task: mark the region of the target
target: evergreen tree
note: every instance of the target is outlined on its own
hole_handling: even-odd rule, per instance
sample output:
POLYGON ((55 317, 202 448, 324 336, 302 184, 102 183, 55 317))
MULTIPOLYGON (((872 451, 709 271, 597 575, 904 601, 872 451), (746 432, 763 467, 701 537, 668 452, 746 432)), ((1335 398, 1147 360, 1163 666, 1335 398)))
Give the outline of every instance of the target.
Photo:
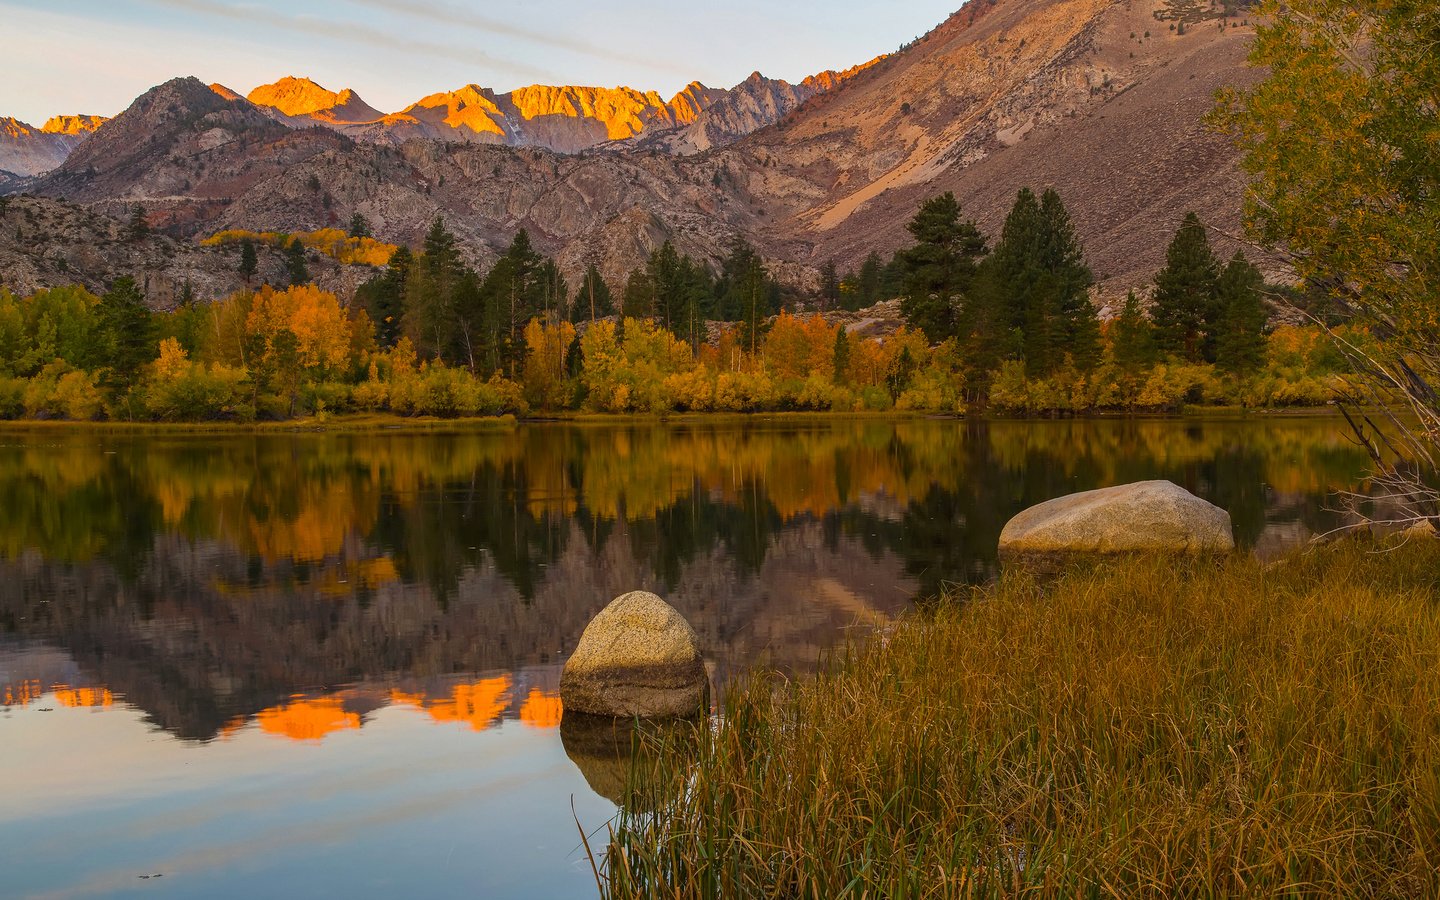
POLYGON ((634 269, 629 275, 622 296, 621 317, 639 320, 652 318, 655 310, 654 300, 655 290, 646 269, 634 269))
POLYGON ((290 283, 293 286, 306 284, 311 279, 307 264, 305 247, 298 238, 294 238, 287 246, 285 256, 286 268, 290 283))
POLYGON ((410 264, 404 292, 405 309, 402 321, 405 334, 409 336, 421 356, 432 358, 470 358, 461 345, 460 336, 464 330, 459 321, 456 299, 460 280, 465 271, 455 236, 448 231, 443 217, 436 216, 422 243, 422 251, 410 264))
POLYGON ((951 192, 926 201, 907 227, 916 241, 915 245, 898 256, 904 273, 905 287, 902 299, 902 314, 910 325, 923 331, 931 342, 940 342, 957 332, 957 311, 962 297, 968 292, 976 271, 976 261, 986 253, 985 241, 974 222, 961 220, 960 206, 951 192))
POLYGON ((1094 279, 1066 208, 1056 190, 1047 189, 1041 197, 1041 213, 1043 244, 1042 266, 1053 282, 1059 330, 1056 343, 1050 349, 1049 359, 1041 365, 1042 370, 1051 370, 1062 362, 1066 353, 1081 371, 1088 371, 1098 365, 1102 354, 1098 315, 1089 294, 1094 279))
POLYGON ((722 320, 740 322, 742 348, 751 353, 758 351, 759 338, 766 320, 774 311, 776 300, 766 269, 753 247, 742 237, 737 236, 731 243, 730 251, 723 265, 721 282, 717 289, 722 320))
POLYGON ((353 238, 368 238, 372 237, 372 233, 370 224, 366 218, 360 212, 355 212, 351 217, 348 229, 349 236, 353 238))
POLYGON ((837 331, 833 352, 833 371, 832 382, 837 385, 845 385, 848 381, 848 374, 850 359, 850 343, 846 329, 842 325, 837 331))
POLYGON ((356 299, 358 304, 365 309, 375 326, 377 344, 382 349, 392 348, 397 342, 402 333, 402 324, 406 307, 406 288, 414 255, 404 246, 397 248, 384 272, 368 280, 357 289, 356 299))
POLYGON ((1132 290, 1113 325, 1112 351, 1115 364, 1124 373, 1135 374, 1154 363, 1156 354, 1154 328, 1142 309, 1140 300, 1132 290))
POLYGON ((97 310, 104 339, 103 361, 106 371, 105 380, 119 394, 125 394, 138 381, 144 366, 158 355, 153 316, 133 278, 126 276, 115 280, 108 291, 102 297, 97 310))
POLYGON ((144 206, 138 203, 133 206, 131 216, 127 228, 127 233, 130 240, 135 241, 141 240, 150 234, 150 228, 144 206))
POLYGON ((1253 373, 1264 365, 1266 349, 1265 327, 1268 317, 1262 298, 1263 278, 1258 269, 1248 262, 1241 251, 1237 252, 1219 278, 1217 285, 1217 304, 1222 310, 1215 337, 1216 364, 1222 369, 1235 375, 1253 373))
POLYGON ((1168 248, 1166 266, 1156 276, 1153 316, 1162 348, 1197 363, 1213 358, 1212 333, 1218 316, 1217 297, 1219 266, 1211 249, 1206 230, 1194 212, 1187 215, 1168 248))
POLYGON ((841 280, 837 272, 835 261, 831 258, 823 264, 820 270, 819 310, 825 312, 840 308, 842 299, 841 280))
POLYGON ((1100 358, 1099 322, 1088 292, 1093 280, 1067 212, 1057 193, 1048 189, 1040 199, 1028 188, 1020 190, 993 252, 983 263, 973 291, 961 311, 961 336, 970 380, 982 388, 1001 359, 1023 358, 1030 376, 1047 376, 1066 361, 1067 354, 1082 371, 1094 366, 1100 358))
POLYGON ((578 290, 571 304, 570 322, 578 324, 583 321, 592 321, 614 314, 613 298, 609 287, 596 266, 592 263, 588 266, 578 290))
POLYGON ((258 258, 254 242, 248 238, 241 241, 240 246, 240 260, 238 268, 238 273, 243 279, 248 287, 258 270, 258 258))
POLYGON ((854 305, 854 310, 869 308, 879 301, 885 265, 879 253, 872 251, 863 262, 857 277, 857 288, 854 305))

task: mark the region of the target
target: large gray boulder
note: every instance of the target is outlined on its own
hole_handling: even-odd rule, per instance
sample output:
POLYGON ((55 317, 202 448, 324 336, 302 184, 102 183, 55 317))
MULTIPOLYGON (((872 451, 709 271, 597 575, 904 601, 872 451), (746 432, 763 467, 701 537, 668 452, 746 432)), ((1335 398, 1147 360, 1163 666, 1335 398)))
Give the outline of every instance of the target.
POLYGON ((1168 481, 1151 481, 1096 490, 1058 498, 1025 510, 1010 521, 1002 531, 999 549, 1002 563, 1021 562, 1048 568, 1076 556, 1134 553, 1218 554, 1234 551, 1233 525, 1228 513, 1168 481))
POLYGON ((708 709, 708 679, 695 632, 681 614, 655 594, 633 591, 614 600, 589 623, 561 675, 561 697, 565 711, 599 716, 656 718, 700 715, 708 709))

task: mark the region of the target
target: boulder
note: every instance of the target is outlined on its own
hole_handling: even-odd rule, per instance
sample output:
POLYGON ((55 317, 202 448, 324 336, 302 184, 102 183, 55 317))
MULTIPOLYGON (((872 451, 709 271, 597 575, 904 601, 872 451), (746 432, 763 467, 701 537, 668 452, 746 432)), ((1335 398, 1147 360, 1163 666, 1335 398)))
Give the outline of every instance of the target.
POLYGON ((708 679, 695 632, 681 614, 655 594, 633 591, 614 600, 589 623, 561 675, 561 697, 565 711, 611 717, 667 718, 700 715, 708 709, 708 679))
POLYGON ((1028 509, 1013 518, 1002 531, 999 548, 1002 564, 1018 562, 1048 569, 1074 556, 1136 553, 1217 554, 1229 553, 1235 548, 1230 514, 1168 481, 1152 481, 1101 489, 1058 498, 1028 509))

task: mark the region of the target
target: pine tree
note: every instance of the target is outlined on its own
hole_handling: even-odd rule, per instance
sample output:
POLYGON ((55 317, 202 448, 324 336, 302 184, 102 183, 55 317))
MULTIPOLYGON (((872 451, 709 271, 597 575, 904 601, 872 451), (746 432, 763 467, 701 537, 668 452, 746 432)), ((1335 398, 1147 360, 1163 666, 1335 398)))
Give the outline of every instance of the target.
POLYGON ((738 235, 731 243, 729 254, 722 267, 722 278, 718 287, 720 314, 717 318, 740 322, 742 348, 748 352, 756 353, 765 321, 774 312, 775 299, 765 266, 752 246, 738 235))
POLYGON ((1089 295, 1094 276, 1085 261, 1083 251, 1066 208, 1056 190, 1047 189, 1041 197, 1041 212, 1043 247, 1042 266, 1053 281, 1059 333, 1044 367, 1050 370, 1061 363, 1067 353, 1080 371, 1089 371, 1099 364, 1102 353, 1098 315, 1089 295))
POLYGON ((857 289, 854 310, 869 308, 879 301, 885 264, 879 253, 872 251, 863 262, 857 277, 857 289))
POLYGON ((629 275, 622 296, 621 318, 641 320, 652 318, 654 314, 654 288, 645 269, 634 269, 629 275))
POLYGON ((1222 311, 1216 332, 1215 347, 1216 363, 1219 368, 1234 374, 1250 374, 1263 366, 1267 347, 1264 330, 1268 317, 1262 300, 1263 276, 1244 256, 1243 252, 1238 251, 1219 278, 1217 285, 1217 303, 1222 311))
POLYGON ((377 345, 382 349, 389 349, 397 343, 402 333, 402 322, 405 311, 405 291, 413 256, 407 247, 397 248, 384 272, 373 277, 359 287, 356 293, 356 302, 365 310, 374 324, 377 345))
POLYGON ((310 279, 305 248, 299 238, 294 238, 287 247, 285 257, 288 277, 292 286, 307 284, 310 279))
POLYGON ((969 290, 976 271, 976 261, 986 253, 985 241, 974 222, 961 220, 960 206, 951 192, 926 201, 907 227, 917 244, 897 256, 906 280, 901 310, 908 324, 924 332, 930 341, 939 342, 956 334, 958 308, 962 298, 969 290))
POLYGON ((1154 364, 1156 352, 1153 326, 1144 313, 1140 300, 1132 290, 1113 325, 1112 354, 1116 365, 1123 373, 1134 374, 1154 364))
POLYGON ((126 394, 138 380, 144 366, 158 355, 153 316, 133 278, 127 276, 116 279, 102 297, 97 310, 104 338, 103 360, 106 370, 105 380, 119 394, 126 394))
POLYGON ((1218 318, 1217 299, 1219 267, 1210 246, 1206 230, 1194 212, 1187 215, 1167 250, 1167 264, 1156 276, 1153 316, 1162 348, 1197 363, 1213 358, 1213 330, 1218 318))
POLYGON ((834 259, 830 259, 823 264, 820 270, 819 310, 825 312, 840 308, 842 296, 841 282, 834 259))
POLYGON ((1068 357, 1084 371, 1100 361, 1099 322, 1088 292, 1094 280, 1063 203, 1057 193, 1049 189, 1040 198, 1027 188, 1020 190, 993 252, 983 263, 974 288, 961 311, 961 331, 970 381, 982 387, 1000 360, 1023 357, 1028 375, 1037 376, 1052 374, 1068 357))
POLYGON ((846 329, 842 326, 837 329, 833 352, 833 371, 832 382, 837 385, 845 385, 848 381, 848 374, 850 359, 850 343, 846 329))
POLYGON ((253 241, 247 238, 240 242, 240 260, 238 268, 238 273, 243 279, 248 287, 258 270, 258 259, 256 249, 253 241))
POLYGON ((448 231, 443 217, 436 216, 422 243, 422 251, 411 263, 404 292, 406 305, 403 320, 404 329, 423 358, 454 358, 457 353, 469 358, 468 350, 458 348, 465 329, 461 322, 456 303, 457 288, 465 270, 454 235, 448 231))
POLYGON ((356 239, 373 237, 370 224, 366 218, 359 212, 355 212, 351 217, 348 229, 349 236, 356 239))
POLYGON ((143 204, 136 203, 132 209, 132 213, 127 228, 128 238, 133 241, 139 241, 149 235, 151 231, 143 204))
POLYGON ((592 263, 588 266, 578 290, 571 304, 571 322, 577 324, 583 321, 592 321, 614 314, 613 298, 609 287, 596 266, 592 263))

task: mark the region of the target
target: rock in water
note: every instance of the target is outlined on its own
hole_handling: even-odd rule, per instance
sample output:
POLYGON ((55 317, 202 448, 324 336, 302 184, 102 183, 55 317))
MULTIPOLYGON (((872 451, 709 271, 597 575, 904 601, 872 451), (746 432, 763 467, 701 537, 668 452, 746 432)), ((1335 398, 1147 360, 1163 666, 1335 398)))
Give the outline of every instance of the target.
POLYGON ((1086 492, 1055 499, 1021 512, 1003 528, 999 548, 1002 563, 1018 563, 1051 567, 1070 557, 1138 552, 1196 554, 1220 554, 1234 551, 1234 539, 1230 514, 1168 481, 1150 481, 1086 492))
POLYGON ((655 594, 633 591, 614 600, 589 623, 562 673, 561 696, 565 711, 612 717, 666 718, 699 715, 708 708, 708 679, 695 632, 681 614, 655 594))

